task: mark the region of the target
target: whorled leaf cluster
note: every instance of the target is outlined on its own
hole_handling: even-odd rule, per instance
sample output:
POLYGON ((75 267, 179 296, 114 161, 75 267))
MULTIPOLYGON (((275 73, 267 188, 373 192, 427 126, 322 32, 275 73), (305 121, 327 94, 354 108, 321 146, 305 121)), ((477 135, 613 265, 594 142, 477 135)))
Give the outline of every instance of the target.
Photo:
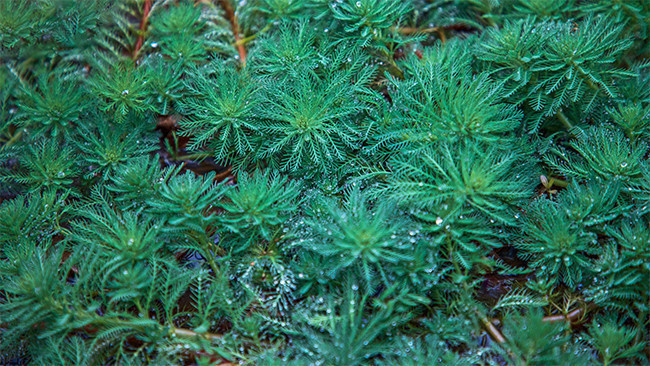
POLYGON ((90 0, 0 0, 0 363, 48 365, 196 364, 323 365, 546 365, 647 364, 650 360, 650 169, 647 156, 650 139, 650 2, 639 0, 407 0, 250 0, 246 1, 90 0))

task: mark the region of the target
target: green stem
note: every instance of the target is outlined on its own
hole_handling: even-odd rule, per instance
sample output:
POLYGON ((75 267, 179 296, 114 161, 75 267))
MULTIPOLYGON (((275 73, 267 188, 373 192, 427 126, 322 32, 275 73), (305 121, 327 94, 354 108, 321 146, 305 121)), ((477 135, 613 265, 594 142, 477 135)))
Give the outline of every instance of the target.
POLYGON ((448 249, 448 253, 449 259, 451 262, 453 266, 456 273, 461 274, 459 265, 457 263, 454 257, 454 250, 453 243, 449 238, 447 235, 446 240, 448 249))
POLYGON ((222 338, 220 337, 222 336, 214 334, 208 333, 198 333, 194 331, 186 329, 180 328, 171 328, 170 333, 180 337, 196 337, 203 338, 209 340, 214 340, 222 338))
POLYGON ((566 181, 558 178, 551 178, 549 186, 555 186, 564 188, 568 187, 569 183, 569 182, 566 181))
POLYGON ((4 149, 5 147, 9 147, 19 140, 24 130, 20 130, 13 135, 0 149, 4 149))
POLYGON ((221 273, 219 269, 214 260, 214 258, 217 253, 216 248, 211 252, 213 245, 209 241, 206 234, 198 235, 200 244, 203 250, 204 257, 205 257, 215 276, 221 273))
POLYGON ((568 130, 570 130, 574 127, 562 110, 558 110, 556 114, 557 118, 565 125, 568 130))
POLYGON ((182 161, 195 160, 212 157, 213 155, 212 153, 204 152, 203 153, 197 152, 198 153, 194 153, 186 155, 179 156, 174 159, 176 161, 182 161))
POLYGON ((135 304, 138 309, 139 314, 143 314, 145 313, 143 308, 141 304, 139 299, 135 299, 135 304))
POLYGON ((239 40, 234 43, 235 46, 244 45, 258 37, 259 35, 264 33, 269 30, 272 26, 272 23, 269 23, 262 29, 258 32, 254 34, 239 40))
POLYGON ((593 82, 587 73, 584 72, 575 62, 576 61, 570 61, 570 64, 574 70, 576 70, 578 74, 582 76, 585 81, 586 84, 593 90, 597 92, 601 92, 601 88, 598 85, 593 83, 593 82))

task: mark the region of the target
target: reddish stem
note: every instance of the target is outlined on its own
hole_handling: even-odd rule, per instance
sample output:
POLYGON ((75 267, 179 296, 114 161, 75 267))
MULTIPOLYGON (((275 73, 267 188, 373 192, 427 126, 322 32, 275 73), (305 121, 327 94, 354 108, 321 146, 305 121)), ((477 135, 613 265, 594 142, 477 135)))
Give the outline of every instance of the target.
POLYGON ((573 323, 579 320, 579 319, 582 314, 583 310, 584 309, 581 308, 574 310, 565 315, 555 315, 547 316, 543 318, 543 321, 548 322, 557 322, 568 321, 569 323, 573 323))
POLYGON ((151 0, 145 0, 142 17, 139 28, 140 32, 134 49, 132 58, 135 60, 137 59, 139 52, 142 47, 144 43, 144 34, 146 30, 148 23, 149 15, 152 7, 151 0))
POLYGON ((231 25, 235 40, 239 56, 243 66, 247 65, 246 64, 246 59, 247 55, 246 50, 242 42, 241 43, 240 31, 237 18, 234 10, 231 5, 229 0, 219 0, 219 4, 225 12, 225 15, 231 25))
POLYGON ((229 168, 225 171, 215 175, 214 180, 215 182, 219 182, 225 179, 232 174, 232 167, 227 167, 229 168))

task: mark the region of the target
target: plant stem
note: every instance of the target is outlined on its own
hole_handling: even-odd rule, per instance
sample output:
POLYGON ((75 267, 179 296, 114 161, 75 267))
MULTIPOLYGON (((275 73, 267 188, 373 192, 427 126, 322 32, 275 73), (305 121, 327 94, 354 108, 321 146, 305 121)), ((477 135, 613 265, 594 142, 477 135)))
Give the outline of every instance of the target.
POLYGON ((551 178, 550 183, 551 183, 550 186, 555 186, 564 188, 568 187, 569 183, 569 182, 566 181, 558 178, 551 178))
POLYGON ((216 250, 212 251, 212 245, 209 241, 202 237, 201 238, 201 246, 203 247, 204 255, 214 274, 216 276, 221 273, 219 269, 214 260, 214 257, 217 255, 216 250))
POLYGON ((575 310, 574 310, 566 314, 561 315, 557 315, 545 316, 543 319, 544 322, 549 322, 551 323, 556 322, 567 321, 570 323, 577 321, 577 320, 581 315, 584 309, 580 308, 575 310))
POLYGON ((557 118, 565 125, 568 130, 570 130, 574 127, 572 124, 563 112, 562 110, 558 110, 556 114, 557 118))
POLYGON ((505 338, 492 322, 489 321, 486 316, 484 316, 477 311, 479 310, 476 310, 477 315, 480 319, 481 323, 489 335, 498 343, 503 343, 507 340, 505 338))
POLYGON ((21 129, 21 130, 15 133, 5 144, 0 147, 0 150, 4 149, 5 147, 9 147, 19 140, 22 135, 24 130, 21 129))
POLYGON ((407 27, 401 27, 396 29, 400 34, 408 35, 412 34, 423 33, 431 33, 438 32, 442 28, 438 27, 425 28, 407 27))
POLYGON ((138 54, 144 43, 144 36, 148 23, 149 16, 152 8, 151 0, 145 0, 143 8, 143 13, 139 29, 139 33, 133 52, 132 59, 135 60, 138 58, 138 54))
POLYGON ((186 155, 179 156, 174 159, 177 161, 183 161, 196 160, 208 158, 213 156, 212 154, 207 152, 202 153, 200 152, 196 152, 198 153, 194 153, 186 155))
POLYGON ((442 43, 445 43, 447 39, 445 32, 445 29, 454 28, 452 27, 432 27, 428 28, 406 27, 401 27, 393 29, 399 33, 404 35, 408 35, 422 33, 426 34, 427 33, 437 33, 442 43))
POLYGON ((239 34, 240 30, 237 18, 234 10, 229 0, 218 0, 219 4, 224 11, 225 15, 229 22, 230 22, 235 40, 235 44, 237 48, 239 56, 241 62, 243 67, 247 66, 246 65, 246 59, 247 55, 246 50, 242 42, 239 34))
POLYGON ((213 340, 217 340, 222 338, 222 336, 220 335, 208 333, 198 333, 194 331, 188 329, 180 328, 172 328, 170 332, 172 334, 182 337, 197 337, 206 339, 211 341, 213 340))
POLYGON ((258 37, 260 34, 264 33, 270 29, 273 23, 269 23, 262 29, 258 32, 250 36, 243 38, 238 41, 234 42, 236 46, 244 45, 258 37))

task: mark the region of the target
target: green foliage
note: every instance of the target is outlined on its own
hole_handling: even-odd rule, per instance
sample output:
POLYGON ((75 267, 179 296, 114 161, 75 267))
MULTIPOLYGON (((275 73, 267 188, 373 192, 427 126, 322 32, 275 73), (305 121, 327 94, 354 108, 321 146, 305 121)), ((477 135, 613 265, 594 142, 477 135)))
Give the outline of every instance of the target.
POLYGON ((637 329, 625 327, 621 322, 614 319, 610 316, 601 323, 594 322, 589 329, 587 339, 597 349, 604 365, 608 365, 615 361, 633 357, 645 346, 641 343, 636 343, 635 338, 638 333, 637 329))
POLYGON ((308 360, 315 361, 319 360, 334 365, 360 364, 365 360, 382 352, 386 333, 390 332, 393 323, 402 322, 407 319, 401 319, 393 313, 391 304, 368 316, 365 310, 370 300, 368 294, 359 294, 353 284, 344 287, 340 300, 329 297, 321 302, 327 308, 317 312, 306 320, 306 324, 302 331, 307 342, 304 349, 309 355, 308 360))
MULTIPOLYGON (((225 199, 219 206, 225 212, 218 219, 228 230, 241 236, 245 239, 254 241, 261 239, 269 241, 276 236, 277 232, 290 217, 291 213, 295 211, 298 205, 299 185, 288 181, 286 177, 281 177, 268 171, 264 172, 256 171, 251 177, 244 173, 238 175, 237 190, 228 190, 225 194, 225 199)), ((245 248, 236 248, 240 251, 245 248)))
POLYGON ((545 199, 540 199, 532 203, 529 207, 529 215, 524 224, 524 237, 515 245, 525 250, 531 260, 530 266, 536 269, 538 274, 552 282, 559 280, 572 287, 581 282, 584 275, 590 271, 588 256, 596 253, 596 234, 583 231, 568 217, 569 210, 562 210, 560 205, 545 199))
MULTIPOLYGON (((296 172, 302 169, 313 169, 319 171, 325 171, 344 161, 352 151, 359 148, 367 133, 367 127, 356 121, 365 108, 364 94, 370 94, 365 85, 373 74, 372 68, 363 68, 363 63, 358 59, 348 68, 339 72, 337 68, 342 67, 343 60, 335 59, 330 72, 320 78, 305 72, 301 78, 290 83, 269 83, 263 104, 267 107, 261 111, 261 116, 266 122, 260 125, 266 139, 260 149, 260 158, 271 158, 272 165, 284 171, 296 172)), ((334 55, 340 57, 342 52, 334 55)))
POLYGON ((100 109, 105 112, 110 112, 117 123, 122 123, 129 118, 134 118, 142 115, 151 106, 151 96, 147 85, 146 74, 140 69, 135 69, 130 65, 119 65, 113 69, 108 73, 97 74, 96 79, 92 80, 91 86, 96 95, 101 106, 100 109))
POLYGON ((33 42, 39 33, 41 21, 37 2, 21 1, 4 1, 0 3, 0 14, 2 14, 0 21, 0 32, 1 36, 0 41, 0 45, 4 49, 11 49, 22 40, 28 40, 33 42))
POLYGON ((14 271, 19 276, 14 276, 12 280, 4 280, 3 292, 7 295, 12 295, 12 302, 3 302, 0 308, 3 321, 15 324, 10 335, 6 333, 1 344, 3 349, 25 335, 35 335, 29 329, 45 321, 53 325, 56 333, 56 316, 67 311, 61 308, 58 315, 51 310, 57 307, 62 299, 67 296, 61 280, 58 265, 61 255, 61 249, 54 255, 47 256, 44 249, 34 248, 32 255, 17 263, 14 267, 14 271))
POLYGON ((612 221, 630 208, 619 201, 618 197, 621 191, 621 184, 615 181, 603 181, 596 179, 583 185, 573 182, 568 189, 558 196, 557 200, 561 208, 565 210, 569 221, 579 228, 589 228, 593 229, 607 227, 602 225, 612 221), (602 213, 607 211, 607 215, 602 213))
POLYGON ((46 241, 61 230, 60 223, 68 208, 65 204, 66 199, 66 195, 57 196, 55 192, 50 191, 42 194, 35 193, 24 197, 20 197, 4 202, 0 207, 0 243, 7 244, 1 249, 8 250, 19 249, 8 244, 16 240, 20 241, 25 244, 46 241))
POLYGON ((389 78, 394 90, 392 107, 390 111, 390 123, 383 127, 384 131, 382 138, 390 148, 417 149, 433 145, 440 141, 449 141, 453 143, 465 140, 473 140, 491 142, 504 138, 504 134, 518 128, 521 122, 521 113, 511 105, 502 102, 504 94, 501 86, 491 81, 487 74, 473 75, 468 52, 457 46, 448 45, 434 48, 420 59, 411 57, 407 65, 409 78, 402 80, 395 78, 389 78))
POLYGON ((648 364, 650 333, 650 167, 647 163, 650 139, 650 2, 638 0, 404 0, 249 0, 245 1, 95 0, 0 0, 0 364, 71 365, 331 365, 541 365, 648 364))
POLYGON ((363 273, 363 278, 367 287, 372 287, 374 277, 381 274, 383 281, 388 281, 387 266, 397 266, 404 265, 412 259, 411 252, 414 245, 416 232, 412 230, 407 233, 407 229, 413 226, 401 219, 395 211, 393 202, 386 201, 370 209, 367 203, 368 198, 358 191, 354 190, 347 195, 343 208, 330 204, 326 207, 327 214, 319 220, 317 216, 309 219, 307 223, 313 231, 314 237, 305 244, 300 244, 327 258, 328 277, 336 278, 346 271, 353 268, 363 273))
POLYGON ((591 127, 585 130, 575 130, 575 138, 568 144, 576 153, 568 152, 561 148, 551 150, 553 154, 547 156, 547 163, 560 173, 568 177, 583 179, 595 176, 604 179, 613 179, 628 180, 639 177, 645 164, 644 157, 648 149, 646 143, 642 141, 631 142, 618 130, 611 129, 604 126, 602 127, 591 127))
POLYGON ((75 338, 69 339, 63 338, 59 340, 49 339, 48 340, 45 346, 47 350, 35 360, 35 364, 40 365, 65 364, 91 364, 93 358, 92 354, 87 352, 86 344, 79 338, 75 338))
POLYGON ((111 184, 107 186, 108 190, 117 194, 115 200, 121 204, 125 204, 125 208, 142 206, 155 195, 163 182, 163 174, 157 161, 143 156, 130 159, 126 164, 120 165, 116 168, 115 173, 110 176, 111 184))
POLYGON ((164 62, 160 57, 152 56, 152 58, 147 60, 151 65, 151 72, 148 73, 147 80, 153 98, 153 103, 152 110, 162 115, 169 115, 186 91, 182 82, 182 63, 177 62, 173 63, 164 62))
POLYGON ((527 118, 530 130, 536 131, 544 119, 562 112, 565 107, 580 102, 582 112, 590 112, 602 97, 614 97, 617 93, 615 85, 617 81, 634 75, 629 72, 607 65, 615 62, 625 50, 631 46, 629 39, 621 37, 623 26, 615 24, 604 16, 586 20, 576 24, 567 22, 548 22, 538 23, 529 18, 506 24, 503 29, 494 29, 487 32, 487 40, 480 45, 479 57, 483 60, 493 63, 495 76, 504 81, 510 94, 517 92, 515 101, 518 105, 525 102, 534 112, 527 118))
POLYGON ((250 11, 254 13, 259 13, 271 20, 278 20, 290 18, 299 18, 301 12, 305 7, 310 5, 309 1, 305 1, 297 0, 299 1, 287 0, 263 0, 256 2, 256 4, 250 8, 250 11))
POLYGON ((616 310, 622 313, 627 313, 630 317, 635 318, 640 326, 647 326, 649 320, 644 317, 648 310, 647 300, 650 296, 648 257, 650 253, 648 223, 644 221, 632 224, 626 222, 619 228, 613 229, 609 232, 617 243, 619 248, 612 246, 601 258, 596 265, 596 269, 599 273, 588 293, 590 299, 605 307, 616 310))
POLYGON ((155 149, 152 143, 146 136, 145 131, 138 131, 137 127, 127 133, 113 125, 106 123, 98 123, 96 132, 91 130, 82 129, 83 135, 83 140, 79 145, 79 149, 86 154, 85 163, 89 165, 88 169, 93 176, 101 174, 104 179, 113 174, 119 166, 125 163, 131 158, 149 153, 155 149))
POLYGON ((534 310, 523 316, 514 316, 506 319, 504 326, 504 336, 508 337, 508 347, 514 353, 504 355, 509 363, 515 365, 540 365, 569 363, 573 365, 588 365, 588 358, 577 349, 576 345, 568 344, 569 338, 563 334, 567 325, 560 323, 543 322, 542 313, 538 310, 534 310))
POLYGON ((362 37, 367 37, 371 35, 377 36, 379 32, 385 31, 389 27, 397 22, 409 10, 406 3, 395 2, 383 0, 362 0, 354 2, 350 0, 335 3, 330 6, 334 18, 346 23, 345 32, 360 32, 362 37))
POLYGON ((251 54, 251 60, 252 68, 261 75, 282 79, 287 78, 295 79, 301 77, 300 72, 317 72, 319 66, 324 66, 324 60, 320 59, 316 33, 305 20, 297 24, 297 29, 294 29, 295 24, 290 22, 282 22, 279 26, 279 30, 261 39, 256 45, 255 52, 251 54))
MULTIPOLYGON (((161 186, 156 197, 148 202, 155 211, 168 219, 172 225, 181 225, 186 227, 191 230, 205 231, 208 225, 214 221, 216 216, 214 212, 210 212, 214 206, 213 202, 223 194, 223 186, 218 186, 214 184, 213 179, 214 174, 209 174, 202 177, 198 177, 190 173, 186 173, 181 175, 174 175, 168 178, 163 179, 164 183, 161 186)), ((170 171, 167 176, 174 174, 170 171)))
POLYGON ((158 9, 152 9, 155 15, 151 21, 151 37, 156 40, 148 45, 167 58, 187 66, 204 61, 210 52, 232 56, 234 52, 234 48, 231 44, 233 37, 227 21, 219 10, 205 3, 195 3, 191 1, 181 1, 176 4, 163 8, 164 3, 160 3, 160 11, 154 12, 158 9))
POLYGON ((152 27, 154 33, 158 33, 156 38, 169 39, 176 38, 179 34, 182 36, 195 34, 200 32, 205 25, 198 21, 201 14, 201 7, 186 1, 182 1, 176 6, 169 7, 168 11, 163 12, 152 19, 152 27))
POLYGON ((86 96, 84 89, 80 88, 75 82, 66 80, 65 75, 52 75, 42 74, 38 76, 37 87, 33 88, 25 88, 24 93, 21 98, 19 106, 20 114, 17 121, 20 125, 33 130, 35 135, 43 134, 57 137, 70 134, 78 123, 85 113, 84 109, 78 107, 84 105, 86 96))
POLYGON ((520 0, 514 2, 513 8, 522 14, 528 14, 547 19, 556 19, 560 18, 562 14, 567 13, 571 8, 574 2, 573 0, 561 0, 557 1, 545 0, 520 0))
POLYGON ((181 128, 193 137, 190 144, 190 148, 199 148, 205 145, 211 150, 216 158, 228 162, 236 162, 257 149, 258 142, 255 138, 260 128, 256 116, 256 103, 259 98, 256 94, 257 88, 245 73, 239 73, 234 66, 221 66, 219 61, 214 61, 209 68, 195 71, 192 75, 192 84, 188 85, 188 91, 196 97, 181 103, 181 108, 188 111, 189 116, 180 122, 181 128))
POLYGON ((112 209, 109 203, 103 202, 99 205, 86 207, 77 214, 83 220, 72 222, 74 233, 70 238, 79 245, 90 246, 100 245, 116 255, 115 260, 135 261, 150 258, 164 243, 160 237, 161 223, 152 221, 151 217, 141 217, 133 212, 127 212, 123 214, 112 209))
POLYGON ((151 26, 152 30, 152 35, 161 41, 151 45, 158 47, 163 55, 175 61, 179 60, 188 64, 204 59, 207 56, 203 38, 195 36, 202 32, 202 28, 206 27, 206 23, 198 22, 201 15, 201 6, 195 6, 190 1, 185 1, 176 6, 171 6, 168 11, 162 13, 158 16, 153 18, 151 26))
POLYGON ((608 109, 608 110, 612 117, 614 123, 621 128, 629 139, 635 141, 641 139, 648 140, 648 136, 644 135, 647 133, 647 127, 650 122, 650 110, 648 107, 644 108, 640 105, 634 104, 623 106, 619 105, 616 109, 608 109))
POLYGON ((450 351, 444 347, 444 342, 437 341, 434 335, 428 335, 422 338, 415 338, 415 339, 403 337, 396 341, 394 346, 395 348, 394 355, 378 362, 379 365, 394 365, 413 366, 425 364, 442 364, 452 366, 457 366, 471 364, 478 361, 478 357, 464 357, 450 351))
POLYGON ((537 307, 547 305, 547 302, 542 299, 537 298, 529 294, 526 289, 515 289, 499 298, 498 302, 493 308, 493 310, 502 309, 514 309, 530 307, 537 307))
POLYGON ((513 209, 513 205, 530 195, 531 183, 529 174, 522 173, 526 168, 521 166, 521 153, 499 151, 488 146, 473 143, 466 146, 453 147, 448 144, 442 144, 436 149, 428 149, 413 157, 398 156, 390 160, 395 171, 382 173, 388 175, 381 187, 388 195, 416 207, 431 209, 441 205, 451 207, 452 214, 458 213, 464 205, 468 205, 474 210, 492 219, 512 224, 519 216, 513 209))
POLYGON ((14 150, 12 155, 9 151, 5 157, 8 155, 20 156, 18 163, 19 167, 3 175, 3 180, 11 180, 25 186, 29 191, 52 190, 67 190, 72 184, 74 179, 78 176, 80 172, 73 157, 73 151, 69 146, 61 145, 55 140, 51 139, 41 139, 18 150, 14 150))

